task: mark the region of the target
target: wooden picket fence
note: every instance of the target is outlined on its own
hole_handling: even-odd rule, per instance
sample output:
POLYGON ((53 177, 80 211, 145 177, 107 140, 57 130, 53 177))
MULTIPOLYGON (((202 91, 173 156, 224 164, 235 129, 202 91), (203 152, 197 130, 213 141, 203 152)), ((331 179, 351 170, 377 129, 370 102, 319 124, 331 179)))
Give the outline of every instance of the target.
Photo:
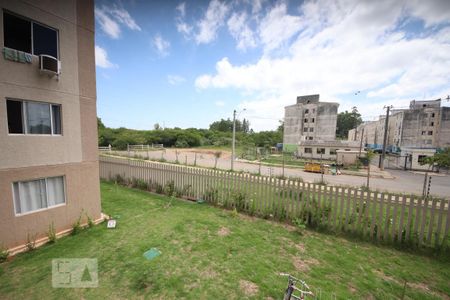
POLYGON ((449 200, 433 198, 424 199, 413 195, 403 195, 372 191, 368 192, 357 188, 330 186, 304 182, 294 179, 285 179, 201 168, 100 155, 100 177, 105 180, 113 180, 140 188, 194 200, 202 200, 212 204, 240 211, 257 216, 285 221, 339 233, 346 233, 376 242, 404 245, 408 247, 424 247, 440 249, 450 246, 449 237, 450 219, 449 200))

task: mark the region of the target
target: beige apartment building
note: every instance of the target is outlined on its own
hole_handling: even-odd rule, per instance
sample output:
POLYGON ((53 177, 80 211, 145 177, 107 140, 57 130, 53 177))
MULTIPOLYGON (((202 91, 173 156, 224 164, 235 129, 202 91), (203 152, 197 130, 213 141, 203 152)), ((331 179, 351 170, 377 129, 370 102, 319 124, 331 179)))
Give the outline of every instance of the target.
POLYGON ((0 40, 2 44, 2 56, 0 60, 0 245, 20 252, 28 238, 45 241, 50 224, 54 224, 57 233, 62 234, 69 231, 80 215, 86 220, 86 215, 95 220, 101 220, 101 212, 97 147, 96 93, 94 42, 94 0, 61 0, 55 1, 21 0, 16 1, 0 0, 0 40))

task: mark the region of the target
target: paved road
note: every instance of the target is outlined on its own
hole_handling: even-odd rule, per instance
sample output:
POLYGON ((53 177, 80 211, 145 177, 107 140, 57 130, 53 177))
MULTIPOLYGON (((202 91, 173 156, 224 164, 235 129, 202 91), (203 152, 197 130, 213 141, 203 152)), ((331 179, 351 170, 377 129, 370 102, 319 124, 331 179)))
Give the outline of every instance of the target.
MULTIPOLYGON (((422 194, 424 174, 417 174, 409 171, 393 170, 388 171, 396 178, 392 179, 370 178, 370 188, 382 191, 422 194)), ((150 151, 147 156, 152 159, 158 159, 163 158, 171 162, 175 162, 177 157, 176 152, 178 150, 178 160, 182 165, 187 161, 188 164, 193 165, 195 157, 195 153, 191 151, 166 149, 166 151, 150 151)), ((431 194, 450 199, 450 176, 438 174, 432 177, 431 194)), ((344 185, 358 187, 366 184, 366 178, 361 176, 341 175, 337 176, 329 175, 324 175, 324 179, 328 184, 337 185, 344 185)), ((285 168, 284 175, 288 177, 300 177, 305 181, 309 182, 320 181, 321 174, 309 173, 297 168, 285 168)), ((197 150, 197 166, 214 167, 215 162, 214 151, 197 150)), ((234 165, 234 169, 254 173, 258 173, 259 169, 259 165, 237 160, 234 165)), ((231 161, 229 153, 224 152, 217 162, 217 168, 227 170, 231 169, 231 161)), ((270 175, 275 176, 282 175, 282 168, 261 165, 261 175, 270 175)), ((147 152, 136 152, 146 158, 147 152)), ((132 151, 131 155, 136 154, 132 151)))

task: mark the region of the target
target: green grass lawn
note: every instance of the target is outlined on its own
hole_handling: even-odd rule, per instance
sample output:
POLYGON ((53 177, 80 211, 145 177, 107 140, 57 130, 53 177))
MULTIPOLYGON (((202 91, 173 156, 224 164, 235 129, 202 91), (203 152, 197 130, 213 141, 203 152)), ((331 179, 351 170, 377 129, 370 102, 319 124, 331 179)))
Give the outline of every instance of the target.
POLYGON ((105 213, 118 217, 118 229, 108 231, 103 224, 83 231, 77 235, 62 238, 55 244, 45 246, 31 252, 19 255, 10 261, 0 264, 0 299, 96 299, 100 298, 123 299, 141 298, 154 299, 246 299, 281 299, 287 280, 279 276, 278 272, 286 272, 306 280, 315 291, 321 290, 322 299, 329 299, 334 292, 337 298, 366 298, 389 299, 401 297, 405 280, 407 281, 406 296, 413 299, 442 299, 450 296, 450 261, 417 255, 309 231, 301 235, 291 227, 270 221, 239 215, 204 204, 197 204, 129 189, 108 183, 102 183, 102 206, 105 213), (51 262, 52 258, 97 258, 99 267, 99 287, 90 289, 54 289, 51 285, 51 262), (142 254, 154 246, 163 253, 151 261, 145 259, 142 254))

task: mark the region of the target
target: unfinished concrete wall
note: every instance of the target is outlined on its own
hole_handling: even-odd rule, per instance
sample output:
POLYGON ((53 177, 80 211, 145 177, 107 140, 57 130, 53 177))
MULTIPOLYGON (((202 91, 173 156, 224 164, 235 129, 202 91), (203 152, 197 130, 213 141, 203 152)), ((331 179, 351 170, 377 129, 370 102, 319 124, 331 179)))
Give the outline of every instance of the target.
POLYGON ((285 118, 283 142, 285 151, 288 148, 296 147, 301 140, 317 140, 330 141, 335 139, 337 117, 338 103, 326 102, 319 102, 319 95, 309 95, 307 96, 299 96, 297 99, 297 104, 285 107, 285 118))
POLYGON ((443 148, 450 147, 450 107, 442 107, 441 110, 440 115, 439 130, 438 134, 437 147, 443 148))

